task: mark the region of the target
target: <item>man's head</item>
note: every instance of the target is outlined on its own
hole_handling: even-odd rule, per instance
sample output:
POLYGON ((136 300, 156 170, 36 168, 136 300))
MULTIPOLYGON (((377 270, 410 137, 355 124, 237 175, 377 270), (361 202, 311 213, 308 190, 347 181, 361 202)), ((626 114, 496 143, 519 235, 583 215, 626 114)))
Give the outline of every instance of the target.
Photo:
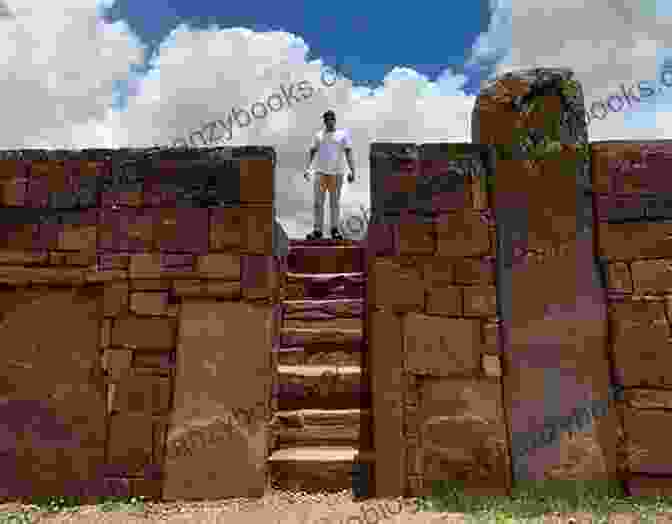
POLYGON ((330 111, 326 111, 323 115, 323 119, 325 126, 328 131, 333 131, 335 128, 336 119, 335 114, 333 111, 329 110, 330 111))

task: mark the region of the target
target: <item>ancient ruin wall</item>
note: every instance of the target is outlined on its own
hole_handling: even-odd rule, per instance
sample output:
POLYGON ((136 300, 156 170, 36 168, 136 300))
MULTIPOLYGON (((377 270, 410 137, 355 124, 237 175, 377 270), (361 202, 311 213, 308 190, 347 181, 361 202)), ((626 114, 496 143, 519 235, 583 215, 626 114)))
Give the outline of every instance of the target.
POLYGON ((250 495, 263 493, 267 422, 273 377, 272 346, 277 343, 278 259, 273 256, 273 192, 274 152, 266 148, 225 148, 203 151, 153 152, 145 150, 37 151, 4 151, 0 163, 0 272, 2 325, 0 389, 3 422, 10 432, 0 459, 0 496, 55 495, 139 495, 171 499, 250 495))

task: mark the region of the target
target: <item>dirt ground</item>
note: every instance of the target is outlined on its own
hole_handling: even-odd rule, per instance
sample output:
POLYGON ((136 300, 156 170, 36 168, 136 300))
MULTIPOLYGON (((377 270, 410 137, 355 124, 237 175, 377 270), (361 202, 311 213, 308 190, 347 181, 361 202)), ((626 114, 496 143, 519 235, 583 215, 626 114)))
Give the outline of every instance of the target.
MULTIPOLYGON (((82 506, 75 510, 65 510, 56 514, 37 512, 32 514, 31 524, 37 522, 46 524, 73 523, 129 524, 156 522, 175 524, 221 524, 350 524, 403 523, 458 522, 464 520, 459 514, 453 514, 453 519, 447 518, 450 514, 434 513, 416 513, 415 499, 373 499, 360 502, 354 501, 350 492, 315 495, 300 493, 272 492, 260 499, 229 499, 218 501, 188 502, 146 503, 143 512, 132 512, 121 510, 106 512, 95 506, 82 506)), ((17 503, 0 505, 0 524, 20 524, 18 520, 7 519, 6 515, 21 508, 17 503)))

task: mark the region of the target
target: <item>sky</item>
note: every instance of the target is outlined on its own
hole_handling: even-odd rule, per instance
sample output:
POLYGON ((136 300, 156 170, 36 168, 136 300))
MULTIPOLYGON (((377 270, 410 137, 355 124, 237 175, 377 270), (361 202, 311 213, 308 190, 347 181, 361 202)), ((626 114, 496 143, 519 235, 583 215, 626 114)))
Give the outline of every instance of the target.
POLYGON ((369 149, 371 142, 470 142, 470 115, 481 84, 507 71, 537 67, 569 67, 583 88, 586 109, 643 82, 659 92, 628 107, 592 119, 588 128, 590 141, 665 139, 672 135, 672 95, 663 83, 672 87, 672 73, 662 77, 666 59, 672 71, 672 4, 671 0, 477 0, 470 2, 421 0, 404 9, 376 0, 319 4, 298 1, 286 4, 255 0, 238 3, 201 0, 58 0, 0 0, 0 82, 1 148, 110 148, 170 145, 218 118, 229 129, 217 128, 218 145, 269 145, 277 151, 276 188, 277 217, 291 238, 301 238, 312 229, 312 186, 302 178, 312 135, 322 127, 321 114, 329 108, 337 114, 337 126, 350 130, 358 181, 343 188, 342 217, 369 206, 369 149), (280 101, 284 90, 303 82, 313 88, 313 94, 254 119, 247 127, 229 120, 233 108, 250 110, 256 102, 280 101), (326 66, 339 66, 340 78, 322 74, 326 66))

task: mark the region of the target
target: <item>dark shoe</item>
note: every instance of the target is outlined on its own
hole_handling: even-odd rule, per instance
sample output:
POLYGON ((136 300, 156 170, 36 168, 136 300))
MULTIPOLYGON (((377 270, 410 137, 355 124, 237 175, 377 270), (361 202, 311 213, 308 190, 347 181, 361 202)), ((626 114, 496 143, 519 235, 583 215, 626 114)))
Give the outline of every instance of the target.
POLYGON ((342 235, 336 228, 333 228, 331 231, 331 236, 333 240, 344 240, 343 236, 342 235))
POLYGON ((306 236, 306 239, 309 240, 315 240, 322 239, 322 232, 316 230, 306 236))

